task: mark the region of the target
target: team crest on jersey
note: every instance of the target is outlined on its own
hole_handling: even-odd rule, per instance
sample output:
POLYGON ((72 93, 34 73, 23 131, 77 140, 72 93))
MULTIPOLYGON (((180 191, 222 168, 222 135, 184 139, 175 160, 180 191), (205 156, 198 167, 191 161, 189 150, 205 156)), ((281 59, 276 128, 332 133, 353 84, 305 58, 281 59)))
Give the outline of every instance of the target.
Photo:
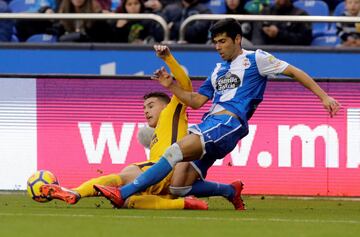
POLYGON ((236 87, 242 86, 242 81, 237 75, 230 73, 232 72, 227 72, 224 76, 220 77, 216 82, 216 87, 217 91, 222 91, 224 90, 238 88, 236 87))
POLYGON ((244 69, 248 69, 251 65, 250 60, 248 58, 244 58, 242 62, 242 64, 244 68, 244 69))

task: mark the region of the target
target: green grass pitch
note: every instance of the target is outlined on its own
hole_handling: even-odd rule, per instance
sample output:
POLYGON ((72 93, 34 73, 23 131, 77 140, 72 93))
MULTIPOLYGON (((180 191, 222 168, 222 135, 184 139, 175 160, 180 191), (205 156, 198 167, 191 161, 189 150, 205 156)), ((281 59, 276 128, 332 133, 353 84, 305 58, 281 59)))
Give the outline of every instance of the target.
POLYGON ((219 198, 206 199, 209 203, 209 211, 167 210, 139 210, 113 209, 106 199, 100 198, 90 198, 81 200, 77 205, 71 206, 56 200, 46 203, 38 203, 32 200, 22 192, 8 194, 0 193, 0 237, 14 236, 18 237, 33 236, 43 236, 50 237, 57 236, 70 237, 84 236, 89 237, 132 236, 157 237, 161 236, 176 237, 203 237, 262 236, 266 237, 273 236, 322 236, 327 237, 336 236, 360 236, 360 201, 354 200, 323 199, 319 198, 313 199, 298 199, 278 197, 244 196, 248 210, 242 212, 234 211, 229 203, 225 199, 219 198))

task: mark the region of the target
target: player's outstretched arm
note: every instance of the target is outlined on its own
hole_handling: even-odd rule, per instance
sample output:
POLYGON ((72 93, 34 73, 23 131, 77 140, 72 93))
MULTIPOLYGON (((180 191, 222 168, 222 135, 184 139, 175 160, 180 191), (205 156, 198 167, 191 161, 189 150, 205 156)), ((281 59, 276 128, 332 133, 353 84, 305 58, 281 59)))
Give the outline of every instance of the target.
POLYGON ((182 88, 187 91, 191 91, 193 90, 190 78, 189 77, 181 66, 173 56, 170 51, 169 47, 165 45, 154 45, 154 49, 158 57, 164 60, 167 65, 177 81, 182 88))
POLYGON ((174 82, 172 76, 168 73, 164 67, 160 69, 155 71, 153 77, 152 75, 151 79, 156 80, 164 87, 171 91, 171 92, 185 104, 195 109, 199 108, 203 105, 208 101, 208 97, 202 95, 198 93, 190 91, 187 91, 182 88, 175 83, 174 82))
POLYGON ((332 118, 339 110, 341 106, 338 101, 331 97, 305 72, 291 65, 289 65, 283 72, 284 75, 291 77, 299 82, 305 87, 312 91, 315 95, 319 97, 319 98, 323 104, 324 107, 329 113, 332 118))

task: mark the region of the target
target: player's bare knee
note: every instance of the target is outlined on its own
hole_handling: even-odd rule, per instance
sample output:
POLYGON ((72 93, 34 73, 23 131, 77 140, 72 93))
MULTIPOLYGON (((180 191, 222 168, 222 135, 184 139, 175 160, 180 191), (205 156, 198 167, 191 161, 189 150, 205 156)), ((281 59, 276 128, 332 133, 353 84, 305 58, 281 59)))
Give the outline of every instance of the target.
POLYGON ((176 143, 174 143, 167 149, 164 155, 165 159, 167 159, 167 160, 172 167, 173 167, 179 162, 183 160, 183 155, 181 150, 178 144, 176 143))
POLYGON ((183 162, 179 163, 175 166, 173 175, 171 181, 171 186, 176 187, 191 186, 196 180, 200 178, 200 176, 198 172, 193 167, 190 162, 183 162))
POLYGON ((134 165, 129 165, 122 170, 119 175, 124 185, 130 183, 143 172, 141 170, 138 166, 134 165))

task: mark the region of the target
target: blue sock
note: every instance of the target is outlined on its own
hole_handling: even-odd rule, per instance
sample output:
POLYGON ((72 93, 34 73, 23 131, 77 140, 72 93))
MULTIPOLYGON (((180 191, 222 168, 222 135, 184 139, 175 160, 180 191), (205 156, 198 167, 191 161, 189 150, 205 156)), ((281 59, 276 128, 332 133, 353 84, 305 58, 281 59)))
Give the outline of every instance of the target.
POLYGON ((138 192, 140 192, 144 190, 148 187, 159 182, 160 181, 168 175, 172 169, 172 167, 167 160, 163 156, 159 161, 143 173, 136 178, 133 182, 123 186, 120 188, 121 195, 124 200, 130 196, 138 192))
POLYGON ((199 197, 220 196, 222 196, 226 198, 231 198, 235 195, 235 191, 233 187, 229 184, 221 184, 221 183, 205 181, 201 180, 197 180, 192 186, 192 188, 188 194, 186 195, 193 195, 199 197))

